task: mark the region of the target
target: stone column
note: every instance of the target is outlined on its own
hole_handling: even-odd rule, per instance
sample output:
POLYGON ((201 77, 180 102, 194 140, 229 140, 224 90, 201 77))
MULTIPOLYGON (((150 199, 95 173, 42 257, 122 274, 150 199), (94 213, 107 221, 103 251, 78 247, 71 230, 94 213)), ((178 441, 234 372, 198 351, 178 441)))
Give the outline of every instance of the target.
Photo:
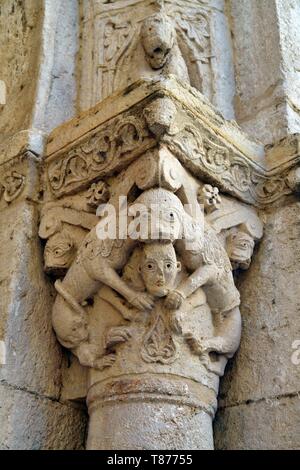
POLYGON ((213 449, 212 421, 215 414, 219 380, 227 361, 238 347, 240 335, 239 295, 234 284, 232 270, 245 269, 249 266, 254 245, 262 237, 262 224, 251 204, 255 202, 266 182, 259 174, 257 165, 249 156, 258 158, 262 149, 246 139, 233 124, 226 123, 197 91, 173 77, 166 77, 138 82, 53 131, 48 142, 44 170, 47 183, 39 235, 45 239, 45 267, 58 278, 55 284, 57 295, 52 314, 53 325, 59 341, 78 358, 82 371, 87 369, 86 390, 90 420, 87 449, 213 449), (118 232, 108 238, 101 239, 101 214, 95 210, 104 203, 107 210, 116 213, 118 232), (120 205, 125 198, 131 210, 121 216, 120 205), (126 233, 121 237, 119 230, 122 223, 126 233), (250 174, 260 184, 252 186, 250 174), (139 216, 133 212, 135 206, 142 212, 139 216), (152 213, 152 206, 163 212, 152 213), (149 227, 154 227, 154 233, 148 233, 149 227))
POLYGON ((266 144, 271 144, 291 133, 299 132, 300 127, 299 108, 300 99, 299 90, 300 77, 299 66, 299 34, 300 8, 298 0, 254 0, 250 2, 246 0, 229 0, 228 5, 228 17, 230 22, 233 41, 236 90, 235 110, 237 121, 248 134, 266 144))

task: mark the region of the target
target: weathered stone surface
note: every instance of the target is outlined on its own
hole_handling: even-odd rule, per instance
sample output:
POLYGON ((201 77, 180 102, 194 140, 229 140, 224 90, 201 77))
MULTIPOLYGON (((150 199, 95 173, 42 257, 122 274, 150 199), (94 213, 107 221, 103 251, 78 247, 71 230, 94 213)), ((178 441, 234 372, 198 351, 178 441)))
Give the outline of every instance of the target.
POLYGON ((89 435, 87 445, 88 449, 115 450, 121 449, 126 450, 199 450, 203 449, 212 450, 213 446, 213 438, 210 418, 206 413, 187 406, 176 404, 162 403, 149 403, 145 402, 129 403, 118 403, 113 406, 109 405, 99 409, 92 415, 89 426, 92 431, 89 435))
POLYGON ((266 221, 264 238, 258 248, 251 267, 239 280, 238 284, 241 295, 241 306, 243 329, 241 344, 236 357, 232 362, 223 381, 221 389, 222 406, 244 403, 248 400, 256 400, 274 397, 292 393, 297 393, 300 389, 300 367, 294 364, 291 359, 293 352, 292 344, 296 339, 300 339, 299 315, 300 309, 299 297, 300 251, 299 243, 300 231, 300 203, 291 201, 289 205, 282 207, 270 209, 265 215, 266 221))
POLYGON ((14 450, 64 450, 83 449, 85 437, 86 415, 84 410, 54 401, 41 396, 11 387, 2 382, 0 385, 0 448, 14 450))
MULTIPOLYGON (((86 397, 90 416, 88 448, 187 449, 213 448, 212 426, 219 381, 227 361, 236 352, 240 339, 241 322, 237 286, 242 297, 243 337, 238 355, 229 365, 222 386, 215 429, 217 448, 299 448, 299 351, 299 205, 291 195, 299 190, 299 136, 300 122, 299 28, 300 8, 297 0, 166 0, 78 1, 70 0, 19 1, 3 0, 0 7, 0 63, 0 91, 7 88, 7 103, 0 103, 0 447, 16 449, 70 449, 83 447, 85 419, 81 406, 86 397), (116 207, 119 196, 127 196, 130 202, 144 203, 146 220, 150 218, 149 202, 157 201, 164 215, 154 220, 159 235, 153 240, 147 233, 147 239, 100 241, 96 229, 98 204, 110 202, 116 207), (186 220, 198 246, 191 253, 180 235, 186 220), (63 355, 51 328, 51 312, 55 295, 52 283, 55 277, 57 295, 53 310, 53 323, 59 341, 76 356, 63 355), (262 225, 251 203, 265 209, 261 213, 266 222, 265 238, 260 247, 254 245, 262 238, 262 225), (59 125, 50 136, 44 166, 42 162, 44 134, 59 125), (202 208, 201 218, 182 207, 185 202, 202 208), (171 217, 176 234, 165 235, 165 220, 171 217), (76 100, 80 109, 96 106, 59 127, 76 113, 76 100), (236 116, 251 140, 221 113, 229 120, 236 116), (47 276, 42 273, 42 247, 45 242, 44 265, 47 276), (204 235, 199 224, 204 217, 204 235), (270 206, 278 200, 282 206, 270 206)), ((138 221, 132 213, 126 223, 138 221)))
POLYGON ((14 0, 5 0, 1 2, 0 29, 1 30, 0 53, 1 72, 0 79, 5 82, 7 91, 6 103, 1 110, 0 117, 0 137, 7 136, 11 136, 18 131, 31 127, 32 114, 36 89, 38 80, 39 62, 41 42, 43 11, 43 2, 38 2, 34 0, 29 0, 25 2, 17 2, 14 0))
POLYGON ((6 103, 1 104, 0 127, 0 139, 13 136, 19 130, 35 128, 44 131, 49 131, 54 127, 75 114, 76 102, 76 86, 75 77, 78 24, 78 12, 77 3, 72 0, 47 0, 43 1, 29 0, 25 2, 19 2, 15 0, 3 0, 1 4, 0 27, 1 32, 0 53, 1 72, 0 78, 5 84, 6 92, 6 103))
POLYGON ((247 404, 239 405, 220 409, 217 414, 214 425, 215 449, 221 450, 299 450, 300 408, 300 399, 299 395, 288 397, 280 397, 272 399, 264 399, 247 404))
POLYGON ((2 242, 0 249, 0 263, 1 335, 6 347, 6 364, 0 368, 0 378, 10 384, 51 397, 57 397, 59 393, 60 383, 61 352, 53 333, 51 323, 51 307, 52 303, 51 288, 45 277, 42 268, 41 246, 37 236, 38 224, 38 215, 37 208, 27 202, 20 202, 13 207, 0 211, 0 234, 2 242))
POLYGON ((33 126, 48 132, 66 120, 71 118, 76 114, 77 102, 77 89, 76 74, 79 32, 79 2, 72 0, 44 0, 45 9, 43 31, 43 47, 42 56, 43 58, 40 71, 39 92, 36 105, 33 126))
POLYGON ((199 90, 231 120, 234 116, 233 104, 234 86, 233 61, 229 30, 226 18, 224 0, 212 0, 201 2, 193 0, 166 0, 162 3, 151 0, 140 1, 136 0, 126 0, 119 4, 114 2, 98 2, 93 0, 82 4, 81 31, 79 58, 79 99, 80 109, 86 110, 116 91, 124 88, 141 78, 172 74, 190 83, 199 90), (145 32, 143 25, 158 12, 162 15, 159 22, 152 29, 152 40, 148 42, 150 55, 155 50, 152 57, 161 55, 163 60, 157 62, 152 68, 145 58, 140 32, 145 32), (99 44, 104 45, 99 52, 99 44), (168 53, 164 55, 166 44, 168 53))
POLYGON ((231 22, 235 63, 236 96, 235 111, 237 120, 244 130, 264 143, 271 143, 291 133, 299 132, 300 128, 299 107, 299 56, 298 46, 300 9, 297 0, 271 0, 267 1, 255 0, 231 0, 229 3, 230 7, 229 18, 231 22))

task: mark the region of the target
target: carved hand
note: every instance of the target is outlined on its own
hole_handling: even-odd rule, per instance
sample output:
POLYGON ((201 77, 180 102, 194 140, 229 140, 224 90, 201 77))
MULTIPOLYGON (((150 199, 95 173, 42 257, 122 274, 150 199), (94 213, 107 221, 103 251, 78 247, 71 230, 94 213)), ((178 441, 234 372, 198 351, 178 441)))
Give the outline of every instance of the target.
POLYGON ((167 296, 165 300, 165 305, 168 309, 173 310, 177 309, 181 306, 182 302, 184 299, 184 297, 182 293, 176 290, 172 291, 171 291, 167 296))

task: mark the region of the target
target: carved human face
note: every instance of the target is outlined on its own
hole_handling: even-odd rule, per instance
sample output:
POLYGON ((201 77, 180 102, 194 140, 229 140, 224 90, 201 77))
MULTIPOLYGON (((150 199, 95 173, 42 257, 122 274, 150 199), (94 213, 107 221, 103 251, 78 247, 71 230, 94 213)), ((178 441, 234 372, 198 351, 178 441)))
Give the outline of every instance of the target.
POLYGON ((141 33, 142 44, 146 53, 146 58, 150 65, 154 69, 159 69, 163 67, 167 59, 168 55, 174 44, 174 29, 172 23, 167 19, 165 15, 157 14, 144 21, 142 26, 141 33))
POLYGON ((252 237, 244 232, 240 231, 232 234, 226 239, 226 247, 228 255, 232 263, 233 268, 235 269, 239 268, 246 269, 249 267, 254 247, 254 241, 252 237))
POLYGON ((170 289, 174 288, 174 286, 177 274, 181 269, 181 264, 177 260, 175 251, 173 245, 170 243, 152 243, 144 246, 143 253, 143 259, 140 268, 141 274, 147 290, 149 293, 155 297, 162 297, 167 295, 170 289))

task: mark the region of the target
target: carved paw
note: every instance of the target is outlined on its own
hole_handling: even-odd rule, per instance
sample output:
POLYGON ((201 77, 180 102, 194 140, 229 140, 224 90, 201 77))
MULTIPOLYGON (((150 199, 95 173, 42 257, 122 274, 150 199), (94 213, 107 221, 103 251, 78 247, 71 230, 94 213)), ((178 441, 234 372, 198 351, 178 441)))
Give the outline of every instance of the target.
POLYGON ((205 350, 203 346, 203 342, 201 342, 197 339, 194 337, 192 333, 187 333, 185 336, 185 338, 191 350, 194 354, 201 355, 205 352, 205 350))
POLYGON ((80 364, 86 367, 94 367, 94 364, 100 356, 102 356, 103 352, 104 351, 100 350, 98 346, 92 344, 86 343, 81 343, 78 347, 71 351, 78 357, 80 364))
POLYGON ((208 352, 206 353, 215 352, 221 354, 229 353, 229 352, 226 347, 226 343, 222 337, 217 337, 212 338, 204 341, 203 341, 202 345, 203 349, 203 352, 208 352))
POLYGON ((174 333, 178 334, 182 334, 182 322, 183 312, 179 311, 175 311, 171 313, 170 318, 170 325, 174 333))
POLYGON ((111 366, 115 363, 116 359, 116 355, 114 354, 109 354, 105 356, 102 356, 104 357, 98 359, 94 362, 93 367, 94 368, 98 370, 103 370, 103 369, 111 366))
POLYGON ((149 294, 145 293, 140 293, 136 294, 135 292, 135 297, 127 300, 133 305, 133 306, 140 310, 151 310, 154 306, 154 301, 152 297, 149 294))
POLYGON ((137 318, 140 311, 140 310, 131 306, 129 308, 128 306, 124 304, 124 305, 121 304, 119 308, 120 312, 125 320, 131 321, 135 321, 137 318))
POLYGON ((211 353, 211 352, 215 352, 219 354, 227 354, 228 352, 226 348, 226 344, 222 337, 215 337, 210 339, 204 340, 199 340, 195 338, 192 333, 185 334, 185 338, 191 349, 194 353, 200 356, 211 353))
POLYGON ((171 291, 167 296, 165 300, 165 306, 169 309, 173 310, 178 309, 181 305, 184 298, 182 294, 180 292, 176 291, 171 291))
POLYGON ((124 326, 119 326, 121 327, 114 327, 110 329, 107 333, 106 338, 106 348, 109 349, 116 345, 116 344, 121 343, 127 341, 131 338, 131 333, 129 328, 124 326))

